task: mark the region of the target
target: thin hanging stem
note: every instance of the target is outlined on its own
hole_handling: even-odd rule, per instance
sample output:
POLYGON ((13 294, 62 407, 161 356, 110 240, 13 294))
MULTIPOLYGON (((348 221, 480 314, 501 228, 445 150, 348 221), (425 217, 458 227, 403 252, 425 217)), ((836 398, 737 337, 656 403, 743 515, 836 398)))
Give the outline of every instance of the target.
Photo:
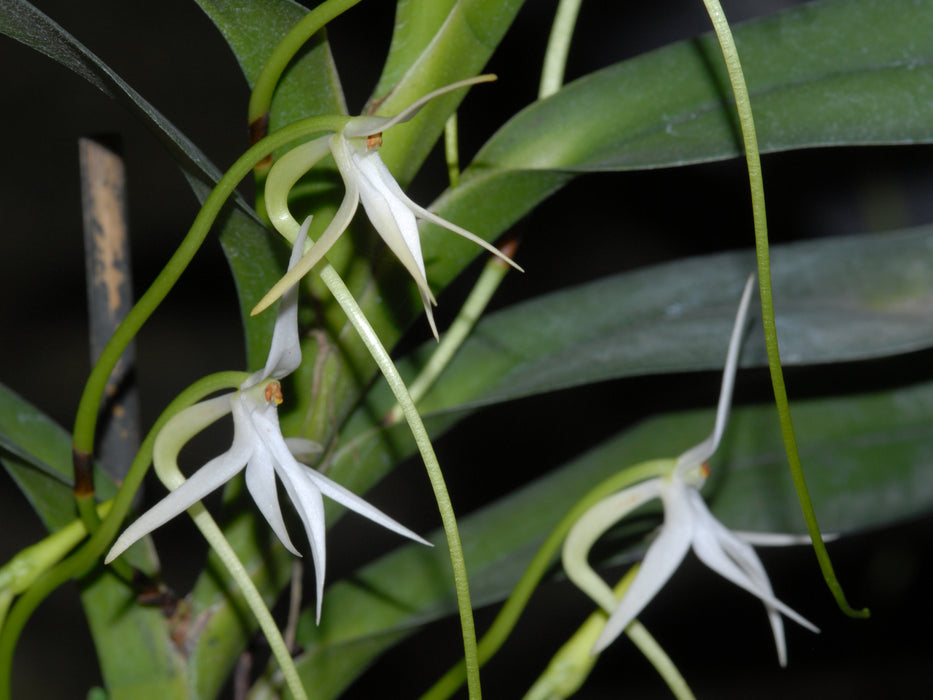
POLYGON ((563 83, 567 59, 572 36, 582 0, 560 0, 555 16, 548 42, 543 63, 538 98, 543 99, 558 91, 563 83))
POLYGON ((805 479, 794 432, 783 375, 777 338, 772 291, 764 187, 757 139, 749 95, 737 50, 728 21, 718 0, 704 0, 721 48, 735 98, 739 121, 743 137, 752 201, 758 272, 763 323, 770 374, 784 443, 791 474, 818 562, 825 580, 840 609, 850 617, 869 617, 869 609, 855 610, 849 605, 835 573, 821 534, 805 479))
POLYGON ((466 676, 471 700, 480 700, 481 692, 476 637, 465 561, 455 515, 442 472, 426 429, 405 384, 390 357, 353 296, 333 267, 327 265, 321 272, 321 277, 335 299, 341 306, 383 374, 406 418, 424 462, 440 513, 447 540, 453 572, 463 639, 466 676))
MULTIPOLYGON (((487 262, 480 276, 454 321, 444 334, 432 355, 409 387, 409 393, 413 402, 417 404, 433 385, 450 362, 477 322, 507 273, 512 268, 499 258, 492 255, 487 262)), ((400 421, 404 415, 401 405, 397 404, 389 411, 382 425, 391 425, 400 421)), ((511 241, 501 248, 502 252, 512 258, 517 243, 511 241)))

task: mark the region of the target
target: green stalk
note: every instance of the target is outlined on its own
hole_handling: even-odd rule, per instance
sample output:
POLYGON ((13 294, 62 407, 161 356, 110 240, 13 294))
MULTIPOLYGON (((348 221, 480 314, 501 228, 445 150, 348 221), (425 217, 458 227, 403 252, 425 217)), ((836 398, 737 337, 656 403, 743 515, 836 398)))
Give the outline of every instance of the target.
POLYGON ((447 540, 453 572, 464 646, 465 668, 470 700, 480 700, 481 692, 476 637, 466 567, 456 519, 440 466, 426 429, 405 384, 390 357, 357 302, 332 266, 328 265, 321 272, 321 276, 333 296, 343 309, 381 371, 402 410, 411 430, 424 462, 440 513, 447 540))
POLYGON ((156 436, 167 421, 177 413, 208 395, 219 390, 238 387, 248 375, 241 372, 223 372, 203 378, 182 392, 165 410, 155 423, 142 444, 112 504, 110 511, 90 538, 79 550, 39 577, 23 594, 12 608, 0 633, 0 700, 9 700, 13 657, 18 637, 32 613, 50 593, 69 580, 83 576, 95 565, 113 540, 132 504, 132 500, 139 487, 152 460, 152 451, 156 436))
MULTIPOLYGON (((480 276, 454 321, 444 334, 431 356, 409 388, 409 395, 416 405, 434 384, 468 336, 511 267, 498 257, 490 256, 480 276)), ((387 415, 384 424, 389 425, 399 422, 404 414, 400 404, 396 404, 387 415)))
MULTIPOLYGON (((416 404, 422 398, 450 362, 480 317, 510 268, 494 257, 486 266, 454 322, 444 335, 436 350, 410 387, 410 394, 416 404)), ((562 84, 570 42, 582 0, 561 0, 555 18, 545 55, 538 98, 542 99, 557 91, 562 84)), ((445 153, 451 190, 459 185, 459 159, 457 141, 457 116, 454 112, 445 124, 445 153)), ((387 416, 387 423, 394 423, 402 418, 400 405, 396 405, 387 416)), ((515 243, 507 254, 512 256, 515 243)))
MULTIPOLYGON (((361 0, 327 0, 313 9, 293 26, 272 52, 256 79, 250 97, 248 108, 248 120, 251 130, 255 133, 253 125, 267 119, 274 92, 286 67, 309 39, 329 22, 357 4, 361 0)), ((258 132, 260 137, 265 136, 265 132, 258 132)))
POLYGON ((736 103, 736 107, 743 137, 752 201, 758 273, 763 323, 769 368, 781 430, 791 474, 818 562, 825 581, 840 609, 849 617, 869 617, 869 609, 855 610, 849 605, 835 573, 821 534, 804 475, 794 432, 782 370, 776 330, 771 280, 764 187, 757 139, 749 95, 739 57, 728 21, 718 0, 703 0, 715 30, 724 58, 736 103))
POLYGON ((445 123, 444 134, 444 146, 450 189, 456 188, 459 185, 460 175, 459 152, 458 143, 458 122, 457 113, 453 112, 445 123))
POLYGON ((91 372, 83 391, 77 412, 73 435, 73 449, 75 461, 76 502, 89 533, 96 531, 98 524, 93 507, 94 488, 90 474, 99 406, 105 390, 107 381, 122 353, 149 317, 164 299, 191 261, 205 239, 218 214, 241 180, 250 173, 255 165, 274 150, 292 141, 316 132, 339 131, 346 123, 348 116, 317 116, 303 119, 275 132, 247 150, 222 177, 205 201, 184 239, 156 279, 128 314, 106 345, 91 372))
MULTIPOLYGON (((617 473, 602 482, 592 489, 569 510, 552 530, 535 554, 518 583, 478 645, 478 659, 481 666, 491 659, 508 637, 538 584, 559 551, 570 529, 585 512, 609 495, 641 481, 669 474, 677 463, 675 459, 659 459, 640 463, 617 473)), ((465 666, 462 662, 454 666, 423 695, 419 700, 444 700, 452 696, 463 683, 465 666)))
POLYGON ((569 48, 582 0, 560 0, 555 16, 545 53, 540 81, 538 98, 543 99, 558 91, 563 83, 564 75, 569 48))

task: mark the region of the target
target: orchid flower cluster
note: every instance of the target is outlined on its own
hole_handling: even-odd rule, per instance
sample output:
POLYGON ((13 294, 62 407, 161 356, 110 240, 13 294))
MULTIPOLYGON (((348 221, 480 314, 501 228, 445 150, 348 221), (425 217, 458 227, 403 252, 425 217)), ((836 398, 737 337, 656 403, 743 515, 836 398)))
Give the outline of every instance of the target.
MULTIPOLYGON (((174 459, 181 447, 193 434, 228 413, 233 415, 234 437, 230 448, 204 465, 182 484, 142 515, 117 538, 105 561, 111 562, 135 542, 187 509, 224 484, 245 468, 245 480, 248 490, 260 511, 282 544, 296 556, 301 556, 288 534, 278 500, 276 477, 281 481, 305 528, 316 573, 317 617, 320 621, 326 560, 323 494, 388 529, 422 544, 429 543, 361 498, 317 471, 298 462, 295 456, 320 451, 320 446, 308 440, 283 438, 278 418, 278 407, 284 401, 280 381, 299 367, 301 360, 298 325, 298 288, 294 286, 284 294, 277 315, 266 367, 249 376, 235 392, 204 401, 182 411, 168 422, 157 438, 154 453, 157 470, 159 460, 174 459), (162 448, 167 444, 174 444, 168 450, 162 448)), ((310 221, 310 216, 297 233, 288 269, 293 269, 303 250, 310 221)))
POLYGON ((433 334, 439 336, 430 307, 437 303, 428 286, 416 218, 427 220, 471 240, 520 270, 517 264, 478 236, 420 207, 406 196, 379 156, 381 132, 414 116, 427 102, 446 92, 495 78, 487 75, 436 89, 393 117, 360 116, 349 120, 343 130, 296 147, 280 158, 269 172, 266 187, 267 208, 273 225, 294 244, 287 271, 252 311, 257 314, 281 298, 266 367, 248 377, 236 392, 204 401, 181 412, 167 423, 156 441, 155 459, 175 459, 182 445, 198 430, 228 413, 233 413, 234 436, 231 448, 206 464, 125 530, 112 547, 105 561, 112 561, 135 542, 202 499, 245 469, 246 487, 275 534, 289 551, 300 557, 287 532, 278 499, 276 475, 281 482, 304 524, 316 572, 317 616, 320 620, 326 557, 323 494, 392 531, 424 544, 431 544, 340 485, 297 461, 295 455, 320 451, 320 446, 308 440, 283 438, 276 409, 283 401, 280 380, 296 370, 302 361, 298 330, 298 281, 317 264, 346 229, 361 202, 373 226, 416 281, 433 334), (307 239, 311 216, 300 226, 288 210, 287 195, 299 178, 328 153, 332 153, 347 189, 342 204, 316 244, 307 239))
POLYGON ((801 538, 779 535, 760 536, 752 533, 737 533, 728 529, 711 514, 699 492, 710 473, 708 463, 718 446, 726 427, 743 331, 753 286, 753 277, 746 283, 729 344, 714 428, 711 436, 679 455, 669 475, 643 481, 605 498, 581 516, 569 532, 563 547, 563 564, 569 578, 609 614, 608 620, 592 648, 592 654, 598 654, 614 641, 651 601, 673 574, 691 548, 702 562, 723 577, 759 598, 764 605, 772 629, 780 665, 785 666, 787 658, 782 614, 815 633, 819 629, 775 597, 767 573, 750 543, 775 545, 798 543, 801 538), (587 554, 596 540, 612 526, 641 505, 657 497, 664 506, 664 521, 659 534, 649 548, 636 575, 620 600, 587 563, 587 554))

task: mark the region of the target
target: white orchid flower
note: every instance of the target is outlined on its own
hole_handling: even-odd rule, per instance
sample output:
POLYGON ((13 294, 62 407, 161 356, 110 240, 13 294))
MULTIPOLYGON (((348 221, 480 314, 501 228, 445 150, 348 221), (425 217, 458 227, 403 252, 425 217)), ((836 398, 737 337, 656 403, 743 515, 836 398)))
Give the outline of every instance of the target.
POLYGON ((670 474, 638 483, 605 499, 586 512, 573 526, 564 544, 563 563, 568 576, 609 614, 607 623, 593 646, 592 653, 599 653, 615 640, 651 601, 673 574, 691 548, 701 561, 720 575, 759 598, 764 604, 773 633, 781 666, 786 665, 786 650, 782 614, 815 633, 819 629, 775 597, 767 573, 749 541, 765 544, 788 544, 799 542, 802 538, 770 535, 764 538, 735 533, 727 528, 710 513, 699 492, 709 473, 707 462, 717 448, 726 426, 743 330, 754 278, 750 278, 744 290, 729 345, 714 429, 707 439, 683 453, 676 461, 670 474), (588 565, 587 554, 593 544, 606 530, 639 506, 655 498, 661 499, 664 510, 664 521, 659 534, 649 548, 634 579, 620 600, 616 599, 608 585, 588 565))
MULTIPOLYGON (((196 434, 227 413, 233 413, 234 440, 228 450, 208 462, 129 526, 115 542, 105 560, 108 564, 135 542, 181 513, 224 484, 245 468, 246 485, 257 506, 283 545, 296 556, 301 556, 288 535, 278 500, 276 480, 277 476, 301 518, 309 541, 316 574, 317 616, 320 620, 326 560, 323 495, 327 496, 388 529, 423 544, 429 543, 353 493, 315 470, 298 462, 294 455, 320 451, 320 446, 308 440, 289 440, 282 436, 277 410, 283 399, 279 380, 296 369, 302 360, 297 323, 297 287, 284 294, 276 320, 268 359, 265 368, 253 374, 234 392, 201 402, 184 410, 168 421, 154 443, 154 461, 175 460, 182 446, 196 434)), ((290 261, 291 268, 301 255, 311 217, 299 230, 290 261)))
POLYGON ((346 189, 342 202, 330 224, 293 269, 281 279, 253 309, 253 315, 264 310, 322 259, 349 225, 360 203, 375 229, 413 278, 419 291, 434 337, 438 335, 431 308, 436 302, 427 281, 417 221, 422 219, 447 229, 481 246, 521 272, 521 267, 483 239, 421 207, 406 196, 378 154, 383 131, 410 119, 429 101, 442 94, 480 82, 495 80, 494 76, 480 76, 473 79, 461 81, 429 93, 398 114, 390 117, 366 116, 351 118, 342 130, 330 136, 325 136, 296 147, 281 157, 270 170, 266 183, 265 200, 270 220, 278 231, 289 240, 293 241, 299 225, 288 209, 287 198, 294 184, 328 153, 333 155, 346 189))

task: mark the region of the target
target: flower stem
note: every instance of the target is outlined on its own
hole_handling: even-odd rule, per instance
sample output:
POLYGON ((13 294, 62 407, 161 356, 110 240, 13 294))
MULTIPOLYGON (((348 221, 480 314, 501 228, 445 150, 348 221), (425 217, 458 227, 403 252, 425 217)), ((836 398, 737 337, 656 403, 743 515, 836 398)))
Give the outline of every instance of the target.
POLYGON ((855 610, 849 605, 836 575, 821 535, 801 464, 784 381, 777 338, 771 280, 764 187, 757 139, 749 95, 737 50, 728 21, 718 0, 703 0, 711 20, 723 54, 734 96, 745 149, 752 201, 758 272, 763 323, 770 374, 784 443, 791 474, 819 565, 825 580, 840 609, 850 617, 869 617, 869 609, 855 610))
POLYGON ((464 646, 464 664, 470 700, 480 700, 481 692, 476 637, 465 562, 455 515, 440 466, 426 429, 405 384, 386 350, 347 287, 332 266, 328 265, 321 271, 321 277, 336 300, 343 309, 384 376, 407 420, 425 465, 439 509, 447 540, 453 572, 464 646))
MULTIPOLYGON (((511 267, 499 258, 491 255, 476 283, 452 324, 445 333, 429 359, 408 389, 412 401, 417 404, 432 386, 450 362, 473 328, 511 267)), ((384 425, 391 425, 400 421, 404 415, 401 405, 397 403, 390 411, 383 422, 384 425)), ((517 244, 512 241, 501 248, 505 254, 511 257, 517 244)))
MULTIPOLYGON (((357 4, 361 0, 327 0, 310 11, 293 26, 273 50, 256 79, 250 97, 248 108, 248 121, 252 130, 254 124, 259 120, 267 118, 274 92, 286 67, 309 39, 329 22, 357 4)), ((264 137, 266 133, 259 133, 259 137, 264 137)))
MULTIPOLYGON (((553 529, 537 551, 517 584, 490 627, 483 636, 478 645, 479 665, 483 665, 496 653, 510 634, 533 592, 553 561, 570 529, 587 510, 610 494, 642 481, 671 473, 676 465, 675 459, 661 459, 643 462, 618 472, 593 488, 568 511, 553 529)), ((465 667, 462 662, 452 667, 419 700, 443 700, 451 696, 463 684, 465 667)))
POLYGON ((457 113, 453 112, 445 123, 444 132, 444 142, 445 158, 447 166, 450 188, 455 188, 459 185, 460 177, 458 138, 458 124, 457 113))
POLYGON ((248 375, 242 372, 224 372, 207 376, 193 384, 172 401, 155 423, 145 439, 131 465, 126 477, 113 501, 110 511, 102 520, 100 526, 80 549, 38 578, 23 594, 11 609, 0 634, 0 700, 9 700, 13 656, 19 635, 32 613, 50 593, 69 580, 83 575, 95 564, 110 545, 132 504, 132 500, 148 469, 156 436, 166 422, 177 413, 208 395, 219 390, 238 387, 248 375))
POLYGON ((641 623, 637 620, 633 620, 628 626, 625 631, 627 635, 659 673, 678 700, 694 700, 695 697, 685 680, 673 662, 660 645, 641 623))
MULTIPOLYGON (((303 119, 279 130, 248 149, 222 177, 205 201, 188 232, 175 252, 149 288, 127 315, 103 349, 89 376, 80 400, 73 431, 73 449, 76 473, 85 473, 93 458, 98 411, 108 379, 124 350, 173 287, 197 252, 222 208, 239 183, 263 157, 277 148, 311 133, 340 130, 349 118, 341 116, 318 116, 303 119)), ((98 526, 93 505, 93 483, 89 492, 86 488, 76 498, 79 510, 89 532, 95 532, 98 526)))
POLYGON ((543 99, 558 91, 563 83, 570 43, 582 0, 560 0, 555 16, 545 53, 539 89, 538 99, 543 99))

